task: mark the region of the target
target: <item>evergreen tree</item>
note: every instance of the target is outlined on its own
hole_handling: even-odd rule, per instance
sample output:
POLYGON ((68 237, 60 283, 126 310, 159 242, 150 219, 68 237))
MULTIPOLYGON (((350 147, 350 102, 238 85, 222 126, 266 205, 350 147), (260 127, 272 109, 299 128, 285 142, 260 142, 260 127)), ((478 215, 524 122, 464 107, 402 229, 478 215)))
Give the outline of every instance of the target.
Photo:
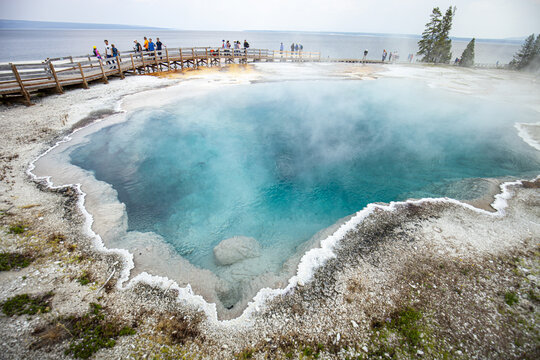
POLYGON ((514 57, 514 58, 510 64, 513 67, 519 70, 526 68, 532 60, 535 54, 535 50, 536 44, 534 34, 532 34, 526 38, 524 43, 522 47, 514 57))
POLYGON ((461 56, 461 60, 459 64, 460 66, 469 67, 473 66, 474 64, 474 54, 475 38, 473 38, 468 44, 466 48, 463 52, 461 56))
POLYGON ((418 43, 419 50, 416 55, 425 55, 422 59, 423 62, 433 62, 433 49, 439 33, 441 25, 441 20, 442 14, 439 9, 440 8, 436 7, 432 9, 432 13, 430 16, 430 21, 424 26, 426 27, 422 35, 422 39, 418 43))
POLYGON ((540 72, 540 34, 538 34, 536 38, 536 40, 533 47, 533 52, 530 63, 529 62, 528 70, 534 72, 540 72))
POLYGON ((444 63, 448 63, 452 57, 451 50, 451 40, 449 37, 449 33, 451 29, 453 17, 455 13, 456 8, 449 7, 444 16, 444 18, 438 7, 433 9, 430 22, 426 23, 426 28, 422 35, 422 39, 418 43, 419 48, 418 55, 425 55, 421 60, 425 62, 444 63))

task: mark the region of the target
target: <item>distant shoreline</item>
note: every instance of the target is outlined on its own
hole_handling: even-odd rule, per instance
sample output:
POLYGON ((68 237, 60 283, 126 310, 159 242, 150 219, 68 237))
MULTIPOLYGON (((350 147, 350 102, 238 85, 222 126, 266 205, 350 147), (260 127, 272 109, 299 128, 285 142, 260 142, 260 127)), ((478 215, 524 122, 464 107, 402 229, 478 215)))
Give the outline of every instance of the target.
MULTIPOLYGON (((38 21, 0 19, 0 30, 139 30, 160 30, 183 31, 203 31, 201 30, 179 29, 118 24, 81 23, 73 22, 60 22, 38 21)), ((239 32, 264 33, 285 33, 308 34, 331 35, 356 36, 386 37, 397 38, 420 39, 422 34, 377 33, 361 32, 323 31, 306 31, 284 30, 263 30, 248 29, 244 30, 236 30, 239 32)), ((518 38, 503 38, 499 39, 493 38, 476 38, 476 42, 521 44, 527 36, 518 38)), ((472 37, 450 37, 454 41, 469 41, 472 37)), ((207 30, 210 31, 221 31, 219 30, 207 30)), ((228 32, 232 30, 221 30, 228 32)))

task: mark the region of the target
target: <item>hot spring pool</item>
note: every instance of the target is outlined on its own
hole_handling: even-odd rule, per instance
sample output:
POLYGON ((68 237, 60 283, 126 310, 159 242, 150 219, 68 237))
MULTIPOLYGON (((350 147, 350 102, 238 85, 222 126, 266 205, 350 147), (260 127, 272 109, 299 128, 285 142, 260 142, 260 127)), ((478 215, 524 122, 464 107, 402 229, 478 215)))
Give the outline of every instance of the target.
POLYGON ((93 174, 97 180, 112 184, 128 215, 128 232, 155 233, 192 264, 199 268, 207 269, 235 289, 237 299, 254 277, 269 273, 278 273, 286 260, 319 231, 360 210, 368 203, 416 198, 450 196, 461 200, 482 196, 485 190, 477 178, 514 176, 518 177, 537 176, 540 168, 540 153, 522 141, 514 127, 515 122, 534 122, 536 114, 509 106, 429 88, 419 82, 380 78, 376 81, 321 80, 317 81, 275 82, 220 88, 194 99, 177 101, 160 108, 147 108, 128 115, 127 121, 103 128, 89 136, 90 141, 69 148, 71 163, 93 174), (215 253, 216 246, 225 240, 231 239, 217 247, 224 253, 215 253))

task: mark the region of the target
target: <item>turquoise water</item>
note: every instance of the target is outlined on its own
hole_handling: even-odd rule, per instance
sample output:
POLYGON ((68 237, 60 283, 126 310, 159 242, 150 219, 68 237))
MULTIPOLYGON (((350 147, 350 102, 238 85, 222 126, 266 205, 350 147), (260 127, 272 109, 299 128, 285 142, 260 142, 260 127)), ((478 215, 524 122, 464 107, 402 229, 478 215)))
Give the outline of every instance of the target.
POLYGON ((275 271, 297 247, 322 229, 374 202, 386 202, 409 198, 450 196, 468 198, 482 195, 474 185, 478 177, 536 176, 540 169, 540 153, 522 141, 514 127, 515 122, 534 122, 536 114, 487 101, 431 89, 412 81, 381 79, 375 81, 310 81, 266 83, 224 88, 194 99, 181 101, 159 109, 146 109, 132 114, 126 122, 105 128, 93 134, 90 142, 72 150, 71 163, 93 172, 96 178, 112 184, 127 207, 129 231, 156 232, 194 265, 220 273, 211 251, 222 240, 235 236, 249 236, 258 240, 264 250, 274 255, 266 270, 275 271))

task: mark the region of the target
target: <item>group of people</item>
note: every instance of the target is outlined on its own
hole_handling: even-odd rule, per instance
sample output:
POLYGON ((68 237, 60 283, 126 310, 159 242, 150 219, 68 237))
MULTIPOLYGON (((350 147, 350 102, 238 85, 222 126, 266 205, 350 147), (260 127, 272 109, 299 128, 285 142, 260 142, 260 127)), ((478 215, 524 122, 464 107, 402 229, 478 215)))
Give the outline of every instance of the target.
POLYGON ((107 64, 110 65, 112 64, 112 68, 116 68, 116 63, 114 59, 116 59, 116 57, 120 55, 119 51, 118 50, 114 44, 109 45, 108 39, 107 41, 105 38, 104 43, 103 54, 100 53, 96 46, 93 47, 93 53, 98 59, 102 59, 104 58, 106 59, 113 58, 113 60, 107 60, 107 64))
MULTIPOLYGON (((107 61, 107 64, 112 64, 114 69, 116 68, 115 61, 116 57, 120 55, 120 53, 114 44, 109 44, 109 40, 104 40, 104 46, 103 51, 101 54, 95 45, 93 48, 93 55, 99 59, 103 59, 107 61), (114 58, 110 60, 106 60, 110 58, 114 58)), ((135 52, 150 51, 155 51, 153 50, 161 51, 165 46, 160 40, 159 38, 156 38, 156 42, 154 43, 151 38, 144 37, 144 41, 142 46, 138 41, 139 40, 134 40, 134 44, 135 44, 133 48, 135 52)), ((160 55, 162 53, 157 53, 160 55)))
MULTIPOLYGON (((234 46, 234 49, 241 49, 242 47, 242 45, 240 41, 234 41, 234 45, 233 46, 231 44, 229 40, 225 41, 226 40, 222 40, 222 43, 221 48, 226 49, 231 49, 234 46)), ((248 49, 250 46, 246 39, 245 41, 244 39, 243 47, 244 49, 248 49)))
MULTIPOLYGON (((303 45, 298 43, 292 43, 290 47, 290 51, 294 53, 295 52, 299 52, 303 51, 303 45)), ((281 41, 280 47, 280 51, 283 52, 284 50, 284 46, 282 42, 281 41)))
POLYGON ((153 38, 147 38, 145 35, 144 39, 143 44, 142 46, 138 41, 139 40, 134 40, 134 50, 137 54, 137 52, 148 51, 155 51, 153 50, 161 51, 165 45, 160 41, 159 37, 156 38, 156 42, 154 43, 152 39, 153 38))
MULTIPOLYGON (((388 62, 397 62, 399 59, 399 53, 396 51, 388 53, 384 48, 382 55, 382 62, 386 62, 385 61, 388 56, 388 62)), ((412 62, 413 56, 413 54, 409 54, 408 59, 409 62, 412 62)))

